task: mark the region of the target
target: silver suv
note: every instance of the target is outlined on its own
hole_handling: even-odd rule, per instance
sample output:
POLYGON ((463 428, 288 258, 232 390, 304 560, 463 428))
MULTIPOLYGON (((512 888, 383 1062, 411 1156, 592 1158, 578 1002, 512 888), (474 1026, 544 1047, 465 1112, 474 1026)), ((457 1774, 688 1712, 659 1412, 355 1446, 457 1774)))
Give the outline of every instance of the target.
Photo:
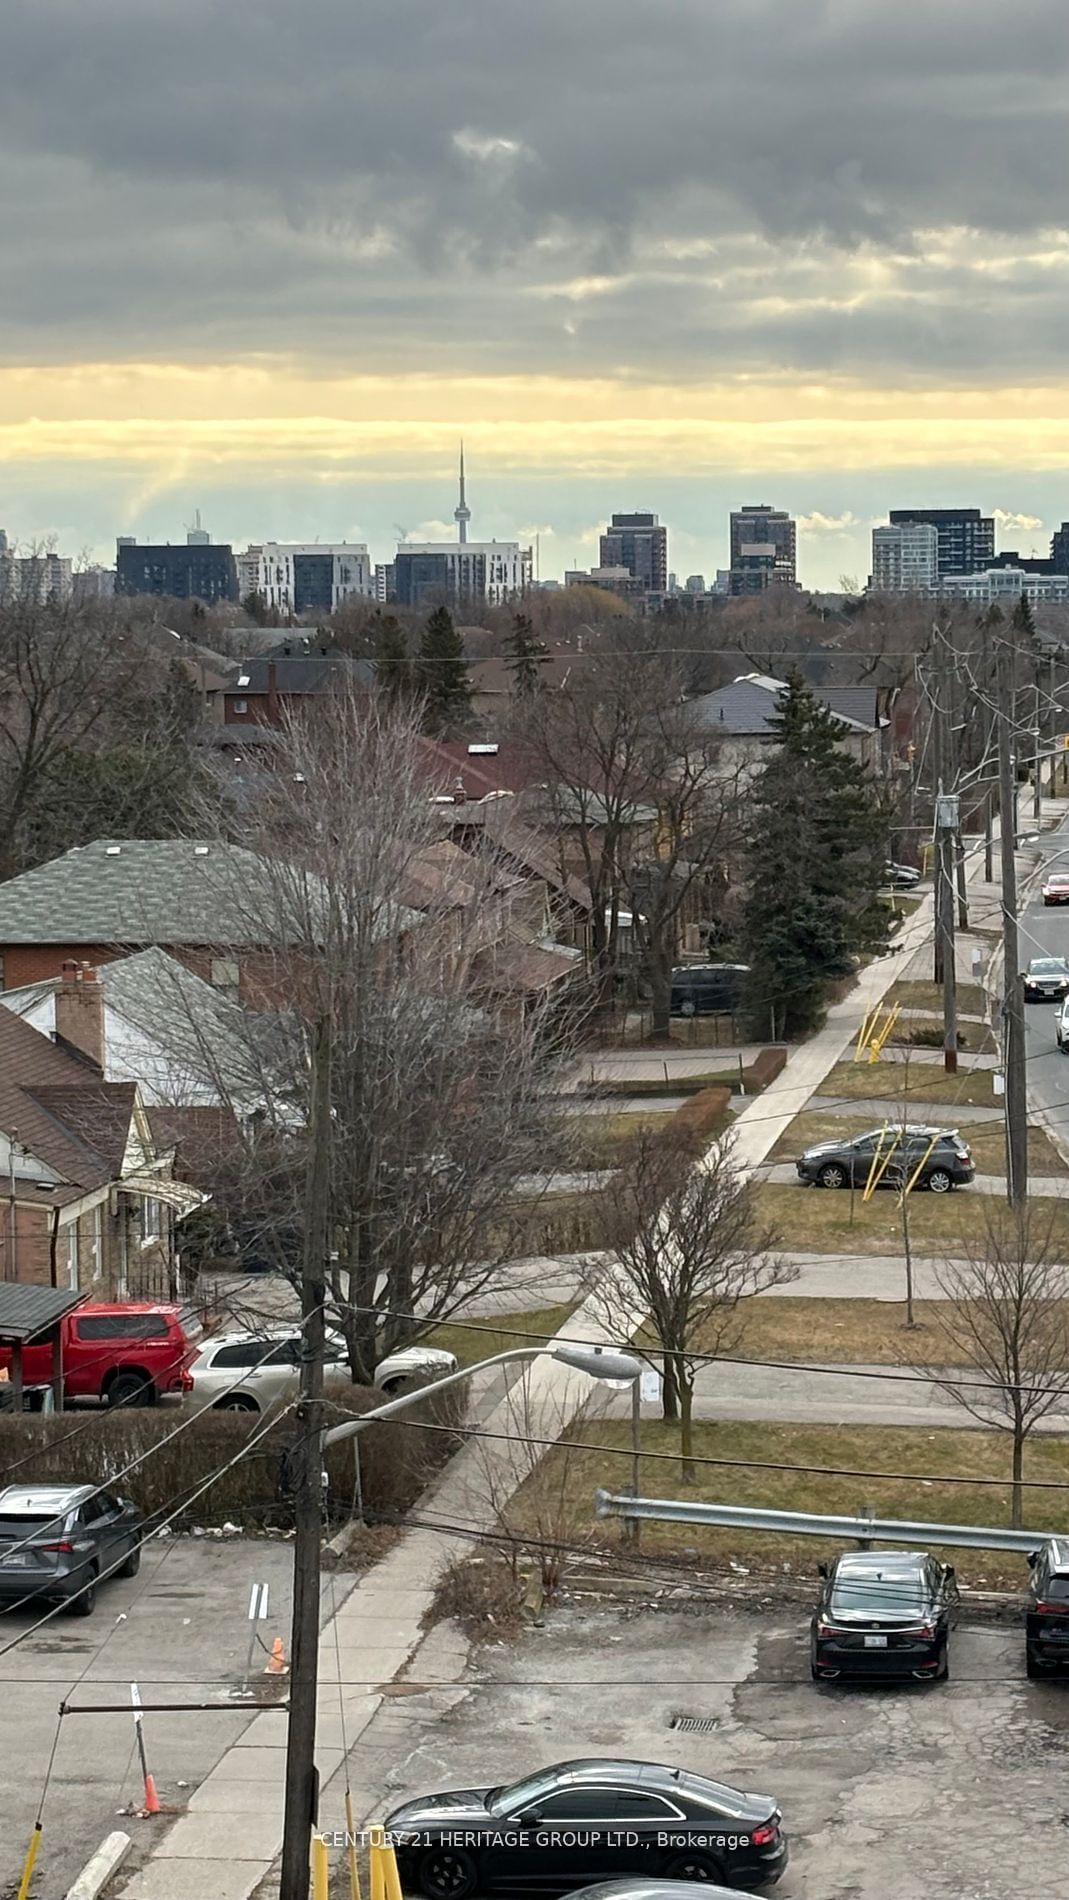
MULTIPOLYGON (((291 1328, 259 1332, 233 1331, 218 1334, 204 1342, 190 1368, 193 1404, 257 1413, 296 1395, 300 1360, 300 1333, 291 1328)), ((429 1382, 456 1369, 456 1356, 444 1349, 415 1345, 388 1356, 376 1366, 375 1385, 388 1394, 410 1385, 429 1382)), ((353 1392, 345 1341, 339 1333, 327 1332, 324 1384, 328 1396, 353 1392)))

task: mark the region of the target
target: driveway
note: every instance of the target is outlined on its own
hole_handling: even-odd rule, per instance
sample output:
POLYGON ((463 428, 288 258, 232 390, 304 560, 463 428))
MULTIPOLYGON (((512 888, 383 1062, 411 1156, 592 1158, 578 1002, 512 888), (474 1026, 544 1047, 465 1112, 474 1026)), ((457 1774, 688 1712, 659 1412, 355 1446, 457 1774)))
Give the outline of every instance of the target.
MULTIPOLYGON (((269 1641, 278 1633, 288 1639, 292 1545, 280 1540, 155 1539, 146 1546, 139 1577, 102 1585, 93 1617, 80 1621, 61 1613, 0 1658, 5 1746, 0 1788, 0 1894, 14 1892, 31 1833, 61 1700, 69 1698, 76 1708, 103 1702, 130 1705, 130 1682, 137 1681, 144 1701, 209 1702, 210 1712, 144 1716, 148 1762, 164 1805, 180 1806, 251 1720, 255 1710, 232 1707, 232 1692, 241 1688, 249 1635, 247 1613, 252 1581, 269 1585, 269 1619, 259 1626, 269 1641)), ((116 1811, 141 1798, 131 1716, 72 1714, 63 1719, 48 1799, 34 1891, 51 1899, 63 1893, 108 1831, 123 1825, 133 1834, 137 1850, 147 1852, 164 1821, 116 1820, 116 1811)), ((38 1611, 0 1614, 0 1649, 37 1620, 38 1611)), ((256 1694, 265 1693, 264 1654, 258 1649, 254 1667, 256 1694)))
MULTIPOLYGON (((1026 1682, 1020 1629, 966 1620, 954 1635, 950 1683, 874 1689, 813 1686, 808 1675, 806 1603, 740 1614, 717 1600, 657 1611, 627 1606, 596 1607, 595 1601, 555 1611, 512 1646, 493 1644, 478 1654, 460 1690, 433 1687, 383 1706, 365 1734, 358 1805, 365 1813, 384 1785, 384 1806, 432 1789, 497 1784, 557 1760, 591 1755, 665 1761, 750 1789, 771 1791, 781 1804, 792 1847, 791 1862, 775 1900, 1008 1900, 1010 1892, 1049 1896, 1065 1888, 1065 1764, 1069 1741, 1069 1687, 1026 1682), (671 1725, 680 1715, 709 1723, 708 1733, 685 1733, 671 1725)), ((414 1658, 411 1675, 425 1686, 442 1680, 427 1659, 414 1658)))

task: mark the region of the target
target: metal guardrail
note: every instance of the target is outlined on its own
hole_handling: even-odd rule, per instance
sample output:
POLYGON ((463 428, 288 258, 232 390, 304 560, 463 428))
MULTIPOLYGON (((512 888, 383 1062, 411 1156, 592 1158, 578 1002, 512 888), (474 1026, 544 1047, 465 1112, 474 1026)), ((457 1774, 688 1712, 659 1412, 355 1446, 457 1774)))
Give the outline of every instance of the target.
POLYGON ((1051 1532, 885 1519, 867 1516, 827 1516, 787 1511, 619 1495, 600 1490, 595 1495, 596 1515, 600 1518, 617 1517, 847 1539, 864 1543, 883 1542, 922 1546, 935 1545, 1018 1552, 1026 1555, 1040 1548, 1052 1536, 1051 1532))

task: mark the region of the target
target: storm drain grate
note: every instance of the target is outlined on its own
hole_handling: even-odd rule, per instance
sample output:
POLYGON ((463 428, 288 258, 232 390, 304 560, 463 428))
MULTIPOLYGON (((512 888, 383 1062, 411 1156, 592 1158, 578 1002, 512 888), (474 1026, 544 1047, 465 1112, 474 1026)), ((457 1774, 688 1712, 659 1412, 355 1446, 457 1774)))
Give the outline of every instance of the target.
POLYGON ((669 1729, 681 1732, 703 1734, 711 1734, 719 1728, 719 1718, 676 1712, 669 1719, 669 1729))

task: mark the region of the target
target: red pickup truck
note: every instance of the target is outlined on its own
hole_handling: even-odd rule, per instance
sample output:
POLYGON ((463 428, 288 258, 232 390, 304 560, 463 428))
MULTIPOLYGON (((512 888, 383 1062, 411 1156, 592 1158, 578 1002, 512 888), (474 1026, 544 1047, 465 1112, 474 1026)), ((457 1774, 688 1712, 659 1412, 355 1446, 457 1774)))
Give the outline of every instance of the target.
MULTIPOLYGON (((185 1394, 193 1388, 189 1368, 202 1340, 202 1327, 195 1311, 171 1302, 88 1302, 71 1311, 60 1323, 64 1400, 94 1398, 110 1404, 153 1405, 162 1394, 185 1394)), ((52 1376, 52 1346, 46 1342, 23 1347, 23 1380, 26 1385, 48 1384, 52 1376)), ((11 1348, 0 1348, 0 1369, 11 1370, 11 1348)))

